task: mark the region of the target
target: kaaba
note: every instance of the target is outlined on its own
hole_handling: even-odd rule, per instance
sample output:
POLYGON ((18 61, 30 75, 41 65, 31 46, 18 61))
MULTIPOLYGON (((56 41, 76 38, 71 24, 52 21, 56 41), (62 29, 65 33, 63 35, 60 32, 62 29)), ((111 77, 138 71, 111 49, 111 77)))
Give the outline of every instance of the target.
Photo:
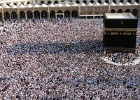
POLYGON ((115 52, 127 53, 125 52, 129 53, 132 52, 130 53, 135 53, 136 45, 137 27, 138 19, 130 13, 105 13, 103 17, 103 44, 104 52, 109 53, 107 52, 112 52, 117 53, 115 52))

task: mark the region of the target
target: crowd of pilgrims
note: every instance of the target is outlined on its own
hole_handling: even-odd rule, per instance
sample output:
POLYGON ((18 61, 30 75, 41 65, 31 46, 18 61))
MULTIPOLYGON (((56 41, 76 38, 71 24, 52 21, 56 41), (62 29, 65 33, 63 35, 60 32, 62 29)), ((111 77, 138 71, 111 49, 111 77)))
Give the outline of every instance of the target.
MULTIPOLYGON (((22 20, 18 21, 12 20, 3 22, 2 29, 0 33, 0 100, 138 100, 140 93, 140 64, 135 65, 123 66, 118 66, 111 64, 106 63, 102 58, 105 57, 102 50, 102 43, 103 23, 103 19, 75 19, 67 20, 69 19, 53 20, 40 19, 38 20, 22 20)), ((140 41, 137 41, 137 53, 140 54, 140 41)), ((138 38, 136 39, 140 40, 140 32, 139 28, 137 34, 138 38)), ((132 54, 125 54, 131 57, 132 54)), ((118 61, 122 57, 117 57, 118 61)))

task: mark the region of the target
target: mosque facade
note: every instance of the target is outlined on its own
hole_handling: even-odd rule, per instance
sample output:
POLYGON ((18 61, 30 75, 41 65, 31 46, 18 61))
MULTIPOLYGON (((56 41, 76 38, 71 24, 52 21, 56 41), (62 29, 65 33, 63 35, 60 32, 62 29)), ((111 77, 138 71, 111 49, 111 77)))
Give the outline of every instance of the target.
POLYGON ((105 13, 131 13, 135 16, 139 18, 140 18, 140 0, 1 0, 0 3, 0 18, 3 22, 4 21, 8 19, 19 19, 26 18, 24 19, 33 18, 39 18, 37 19, 44 18, 49 18, 47 19, 60 17, 65 18, 69 18, 73 17, 77 18, 83 16, 87 17, 85 18, 92 17, 101 16, 105 13))

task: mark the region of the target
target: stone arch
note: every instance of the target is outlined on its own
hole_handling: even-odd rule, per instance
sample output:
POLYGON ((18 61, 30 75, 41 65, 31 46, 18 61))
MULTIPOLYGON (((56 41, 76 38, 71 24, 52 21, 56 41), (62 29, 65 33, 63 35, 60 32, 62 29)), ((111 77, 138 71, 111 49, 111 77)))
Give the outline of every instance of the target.
POLYGON ((28 4, 30 4, 29 0, 27 3, 28 4))
POLYGON ((10 13, 6 11, 5 13, 4 11, 4 19, 6 20, 10 19, 10 13))
POLYGON ((11 14, 11 18, 13 19, 17 19, 17 14, 14 10, 11 14))
POLYGON ((47 13, 44 9, 41 13, 41 18, 47 18, 47 13))
POLYGON ((102 1, 100 0, 98 0, 98 3, 102 3, 102 1))
POLYGON ((67 10, 64 12, 65 17, 68 18, 70 17, 70 12, 71 11, 67 10))
POLYGON ((8 3, 7 4, 10 8, 10 4, 8 3))
POLYGON ((76 4, 80 4, 80 1, 78 0, 76 0, 76 4))
MULTIPOLYGON (((55 17, 59 19, 65 18, 64 17, 64 16, 60 14, 59 16, 59 14, 55 17)), ((63 13, 63 11, 59 10, 58 9, 57 13, 63 13)))
POLYGON ((58 2, 58 1, 54 1, 54 5, 59 3, 58 2))
POLYGON ((72 17, 77 18, 78 16, 78 11, 74 10, 72 12, 72 17))
POLYGON ((105 0, 106 3, 109 3, 109 0, 105 0))
POLYGON ((120 0, 121 3, 125 2, 123 1, 125 0, 120 0))
POLYGON ((139 0, 134 0, 138 3, 139 3, 139 0))
POLYGON ((124 10, 120 9, 116 12, 119 13, 123 13, 123 11, 124 10))
POLYGON ((41 5, 46 3, 43 1, 40 2, 41 5))
POLYGON ((111 13, 115 13, 117 12, 113 9, 112 8, 111 13))
POLYGON ((94 0, 90 0, 90 3, 94 3, 94 0))
POLYGON ((21 2, 22 5, 25 5, 23 4, 25 3, 21 2))
POLYGON ((131 0, 127 0, 127 2, 131 3, 131 0))
POLYGON ((50 14, 50 18, 55 18, 55 11, 51 11, 50 14))
POLYGON ((58 10, 57 13, 64 13, 60 10, 58 10))
POLYGON ((20 18, 23 19, 25 18, 25 12, 24 11, 20 11, 20 18))
POLYGON ((35 19, 39 19, 40 17, 40 12, 38 11, 34 11, 34 17, 35 19))
POLYGON ((17 3, 14 3, 15 6, 17 6, 17 3))
POLYGON ((113 3, 116 3, 116 0, 113 0, 113 3))
POLYGON ((125 12, 126 13, 130 13, 131 12, 130 9, 126 9, 125 12))
POLYGON ((49 1, 48 0, 47 5, 50 5, 51 3, 51 1, 49 1))
POLYGON ((138 10, 137 9, 133 9, 132 12, 133 15, 136 16, 138 15, 138 10))
POLYGON ((84 2, 82 3, 87 4, 87 1, 85 0, 82 1, 84 2))
POLYGON ((33 19, 33 15, 31 11, 27 11, 27 18, 31 19, 32 17, 33 19))

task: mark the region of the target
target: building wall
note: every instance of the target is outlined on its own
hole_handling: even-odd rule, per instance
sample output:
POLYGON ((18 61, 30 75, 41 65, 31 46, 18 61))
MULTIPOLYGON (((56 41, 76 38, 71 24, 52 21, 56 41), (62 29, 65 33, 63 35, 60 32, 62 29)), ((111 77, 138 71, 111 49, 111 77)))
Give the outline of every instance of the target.
POLYGON ((42 11, 46 11, 48 15, 48 18, 50 18, 50 12, 53 11, 56 13, 59 11, 62 11, 63 14, 66 10, 70 11, 70 15, 74 10, 78 12, 78 16, 83 15, 99 15, 105 13, 113 13, 117 12, 118 13, 122 13, 129 12, 133 14, 137 13, 136 17, 139 17, 140 19, 140 0, 131 0, 131 2, 126 0, 121 1, 119 0, 113 0, 115 1, 109 0, 74 0, 5 0, 4 2, 0 1, 0 6, 1 4, 0 11, 2 20, 6 19, 5 18, 5 13, 7 12, 11 15, 12 12, 16 12, 16 13, 18 17, 16 18, 20 19, 20 12, 23 11, 27 16, 27 12, 30 11, 33 13, 36 11, 39 11, 40 14, 42 11), (51 3, 52 5, 49 4, 51 3), (35 5, 38 4, 37 6, 35 5), (41 7, 36 7, 39 6, 41 7), (44 6, 43 4, 44 2, 44 6), (92 3, 92 7, 91 5, 92 3), (52 6, 53 4, 53 8, 52 6), (120 3, 122 4, 119 4, 120 3))

